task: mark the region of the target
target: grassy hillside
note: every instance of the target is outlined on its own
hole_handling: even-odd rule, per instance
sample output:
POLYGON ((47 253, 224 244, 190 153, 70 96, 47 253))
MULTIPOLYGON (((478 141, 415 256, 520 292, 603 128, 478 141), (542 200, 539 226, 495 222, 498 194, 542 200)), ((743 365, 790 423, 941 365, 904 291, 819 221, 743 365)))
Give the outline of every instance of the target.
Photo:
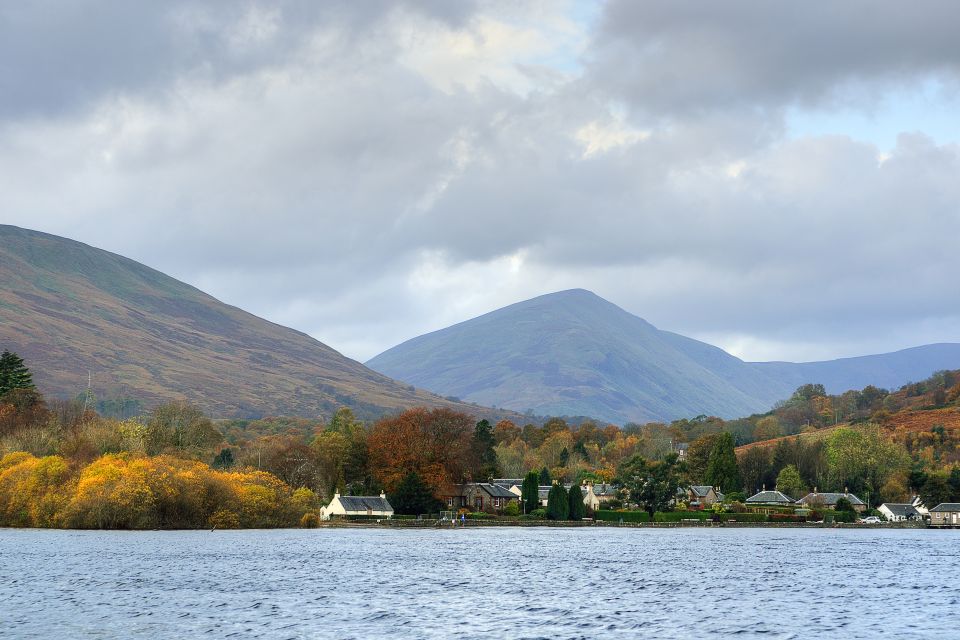
MULTIPOLYGON (((675 346, 682 337, 660 331, 648 323, 589 292, 574 289, 518 303, 446 329, 410 340, 370 360, 367 364, 374 369, 419 386, 472 401, 551 415, 587 415, 618 423, 668 419, 710 412, 728 417, 769 409, 769 402, 741 391, 727 375, 716 373, 675 346)), ((728 360, 758 384, 764 383, 743 363, 716 348, 715 358, 728 360)))
POLYGON ((714 346, 662 330, 585 290, 571 290, 534 298, 405 342, 371 359, 366 365, 384 374, 439 393, 480 403, 548 415, 585 415, 617 423, 680 419, 704 414, 729 418, 768 410, 777 402, 788 398, 802 384, 823 383, 828 392, 837 393, 870 385, 893 387, 928 376, 935 370, 960 367, 960 344, 932 345, 890 354, 817 363, 747 363, 714 346))
POLYGON ((36 373, 36 382, 45 395, 73 396, 85 389, 90 371, 93 390, 100 399, 131 397, 146 405, 170 399, 184 399, 195 403, 210 414, 223 417, 257 417, 265 415, 330 415, 338 406, 349 406, 364 419, 416 405, 444 406, 476 413, 476 408, 452 402, 385 377, 344 356, 307 335, 266 321, 223 303, 194 288, 129 259, 55 236, 0 224, 0 347, 19 353, 36 373))

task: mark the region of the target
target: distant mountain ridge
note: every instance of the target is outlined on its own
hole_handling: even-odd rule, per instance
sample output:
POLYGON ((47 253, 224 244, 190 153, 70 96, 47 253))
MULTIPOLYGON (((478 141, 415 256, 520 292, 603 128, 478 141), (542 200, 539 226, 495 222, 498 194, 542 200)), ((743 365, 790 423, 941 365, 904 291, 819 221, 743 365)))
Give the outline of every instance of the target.
POLYGON ((929 345, 890 354, 812 363, 747 363, 716 347, 657 327, 588 291, 576 289, 541 296, 499 309, 453 326, 409 340, 369 360, 366 365, 389 376, 439 393, 481 403, 544 415, 586 415, 618 423, 674 419, 705 414, 734 418, 768 410, 804 383, 823 383, 831 394, 871 385, 892 387, 929 376, 935 370, 960 367, 960 344, 929 345))
POLYGON ((328 416, 340 406, 348 406, 365 419, 419 405, 449 408, 494 416, 500 414, 448 400, 398 382, 369 369, 307 335, 267 321, 223 303, 193 287, 129 259, 64 238, 0 224, 0 347, 20 353, 34 372, 34 381, 45 394, 68 398, 84 390, 91 372, 94 392, 102 398, 128 396, 148 404, 174 399, 187 399, 217 417, 257 417, 268 415, 328 416))

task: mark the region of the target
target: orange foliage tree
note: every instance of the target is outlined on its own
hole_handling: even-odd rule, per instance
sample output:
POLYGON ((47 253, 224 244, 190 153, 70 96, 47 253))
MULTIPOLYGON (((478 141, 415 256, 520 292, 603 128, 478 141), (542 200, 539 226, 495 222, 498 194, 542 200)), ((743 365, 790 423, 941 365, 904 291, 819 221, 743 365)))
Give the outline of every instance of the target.
POLYGON ((474 423, 472 416, 446 409, 413 408, 399 415, 380 420, 373 426, 368 439, 368 443, 371 466, 378 481, 389 491, 393 491, 403 478, 411 472, 415 472, 430 486, 437 489, 449 483, 464 481, 471 466, 471 440, 474 423))

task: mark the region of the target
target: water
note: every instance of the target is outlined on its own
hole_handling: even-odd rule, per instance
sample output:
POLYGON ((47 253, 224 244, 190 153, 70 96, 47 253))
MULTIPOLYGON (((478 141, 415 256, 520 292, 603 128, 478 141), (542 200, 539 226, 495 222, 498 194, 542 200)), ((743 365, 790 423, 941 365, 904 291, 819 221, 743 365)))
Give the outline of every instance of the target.
POLYGON ((779 638, 957 637, 956 619, 960 612, 960 560, 956 551, 960 531, 892 530, 748 529, 483 528, 451 531, 352 529, 190 532, 91 532, 0 530, 0 638, 450 638, 498 637, 509 638, 688 638, 725 636, 779 638))

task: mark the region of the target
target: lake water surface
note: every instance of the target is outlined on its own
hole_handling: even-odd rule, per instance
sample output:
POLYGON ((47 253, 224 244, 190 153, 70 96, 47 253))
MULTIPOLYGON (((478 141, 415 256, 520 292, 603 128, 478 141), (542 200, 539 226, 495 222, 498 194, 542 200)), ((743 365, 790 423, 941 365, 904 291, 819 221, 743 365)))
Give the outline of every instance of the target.
POLYGON ((960 638, 960 531, 894 530, 772 529, 469 528, 464 530, 341 529, 174 532, 91 532, 0 529, 0 638, 474 638, 686 638, 736 636, 742 638, 960 638))

